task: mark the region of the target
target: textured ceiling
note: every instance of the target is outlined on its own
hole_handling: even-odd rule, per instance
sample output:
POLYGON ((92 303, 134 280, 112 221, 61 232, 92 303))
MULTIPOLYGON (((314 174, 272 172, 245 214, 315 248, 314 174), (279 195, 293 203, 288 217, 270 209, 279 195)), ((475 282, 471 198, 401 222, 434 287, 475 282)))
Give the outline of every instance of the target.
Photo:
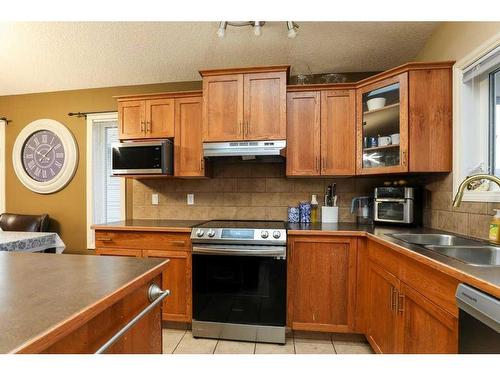
POLYGON ((438 23, 426 22, 297 22, 300 26, 298 36, 294 39, 287 39, 285 22, 267 22, 260 37, 255 37, 250 27, 228 27, 225 38, 221 39, 216 36, 218 22, 79 22, 71 23, 42 23, 0 23, 0 95, 163 82, 199 80, 198 69, 226 67, 284 64, 292 64, 292 74, 303 73, 374 71, 383 70, 412 60, 423 46, 438 23))

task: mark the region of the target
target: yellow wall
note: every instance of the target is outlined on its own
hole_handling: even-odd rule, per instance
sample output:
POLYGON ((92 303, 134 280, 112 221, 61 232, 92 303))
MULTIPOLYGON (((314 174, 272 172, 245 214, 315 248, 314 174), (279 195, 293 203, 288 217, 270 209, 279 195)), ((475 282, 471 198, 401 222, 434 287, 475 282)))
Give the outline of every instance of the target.
POLYGON ((140 93, 192 90, 201 88, 201 81, 105 88, 9 96, 0 97, 0 117, 4 116, 11 120, 6 129, 6 208, 8 212, 32 214, 48 213, 54 221, 51 229, 59 232, 69 252, 79 252, 85 249, 86 244, 86 119, 66 116, 68 112, 89 111, 115 111, 117 107, 113 96, 140 93), (24 126, 33 121, 42 118, 48 118, 56 120, 66 125, 76 138, 79 149, 79 161, 78 168, 74 177, 70 184, 60 191, 50 195, 41 195, 30 191, 22 185, 15 174, 12 164, 12 150, 16 137, 24 126))
POLYGON ((500 32, 500 22, 445 22, 437 28, 414 60, 419 61, 460 60, 484 42, 496 34, 500 32))

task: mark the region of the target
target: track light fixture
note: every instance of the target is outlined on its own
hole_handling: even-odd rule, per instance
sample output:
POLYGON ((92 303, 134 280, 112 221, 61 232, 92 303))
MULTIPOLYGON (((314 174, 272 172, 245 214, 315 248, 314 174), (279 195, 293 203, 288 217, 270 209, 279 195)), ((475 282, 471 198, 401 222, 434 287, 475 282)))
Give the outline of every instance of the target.
MULTIPOLYGON (((236 27, 248 26, 252 26, 255 35, 259 37, 262 33, 262 28, 265 24, 265 21, 222 21, 219 23, 219 27, 217 31, 217 37, 224 38, 226 30, 228 25, 236 27)), ((295 38, 297 34, 297 30, 299 27, 295 22, 291 21, 287 21, 286 23, 288 31, 288 38, 295 38)))

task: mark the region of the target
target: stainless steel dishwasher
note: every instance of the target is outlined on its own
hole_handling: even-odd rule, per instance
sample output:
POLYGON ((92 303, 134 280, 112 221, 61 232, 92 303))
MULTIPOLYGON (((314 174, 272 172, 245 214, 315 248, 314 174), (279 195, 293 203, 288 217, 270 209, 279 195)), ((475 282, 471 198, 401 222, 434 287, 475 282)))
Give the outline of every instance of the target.
POLYGON ((459 309, 459 353, 468 354, 500 354, 500 300, 467 285, 463 284, 459 284, 456 293, 456 298, 459 309))

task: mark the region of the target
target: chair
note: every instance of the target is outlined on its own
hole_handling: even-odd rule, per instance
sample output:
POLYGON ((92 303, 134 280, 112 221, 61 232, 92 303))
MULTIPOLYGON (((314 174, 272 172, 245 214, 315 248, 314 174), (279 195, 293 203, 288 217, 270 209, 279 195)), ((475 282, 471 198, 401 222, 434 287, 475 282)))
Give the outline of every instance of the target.
POLYGON ((37 215, 26 215, 18 214, 4 213, 0 215, 0 228, 4 231, 12 231, 35 232, 44 232, 48 230, 49 222, 49 217, 47 214, 37 215))

